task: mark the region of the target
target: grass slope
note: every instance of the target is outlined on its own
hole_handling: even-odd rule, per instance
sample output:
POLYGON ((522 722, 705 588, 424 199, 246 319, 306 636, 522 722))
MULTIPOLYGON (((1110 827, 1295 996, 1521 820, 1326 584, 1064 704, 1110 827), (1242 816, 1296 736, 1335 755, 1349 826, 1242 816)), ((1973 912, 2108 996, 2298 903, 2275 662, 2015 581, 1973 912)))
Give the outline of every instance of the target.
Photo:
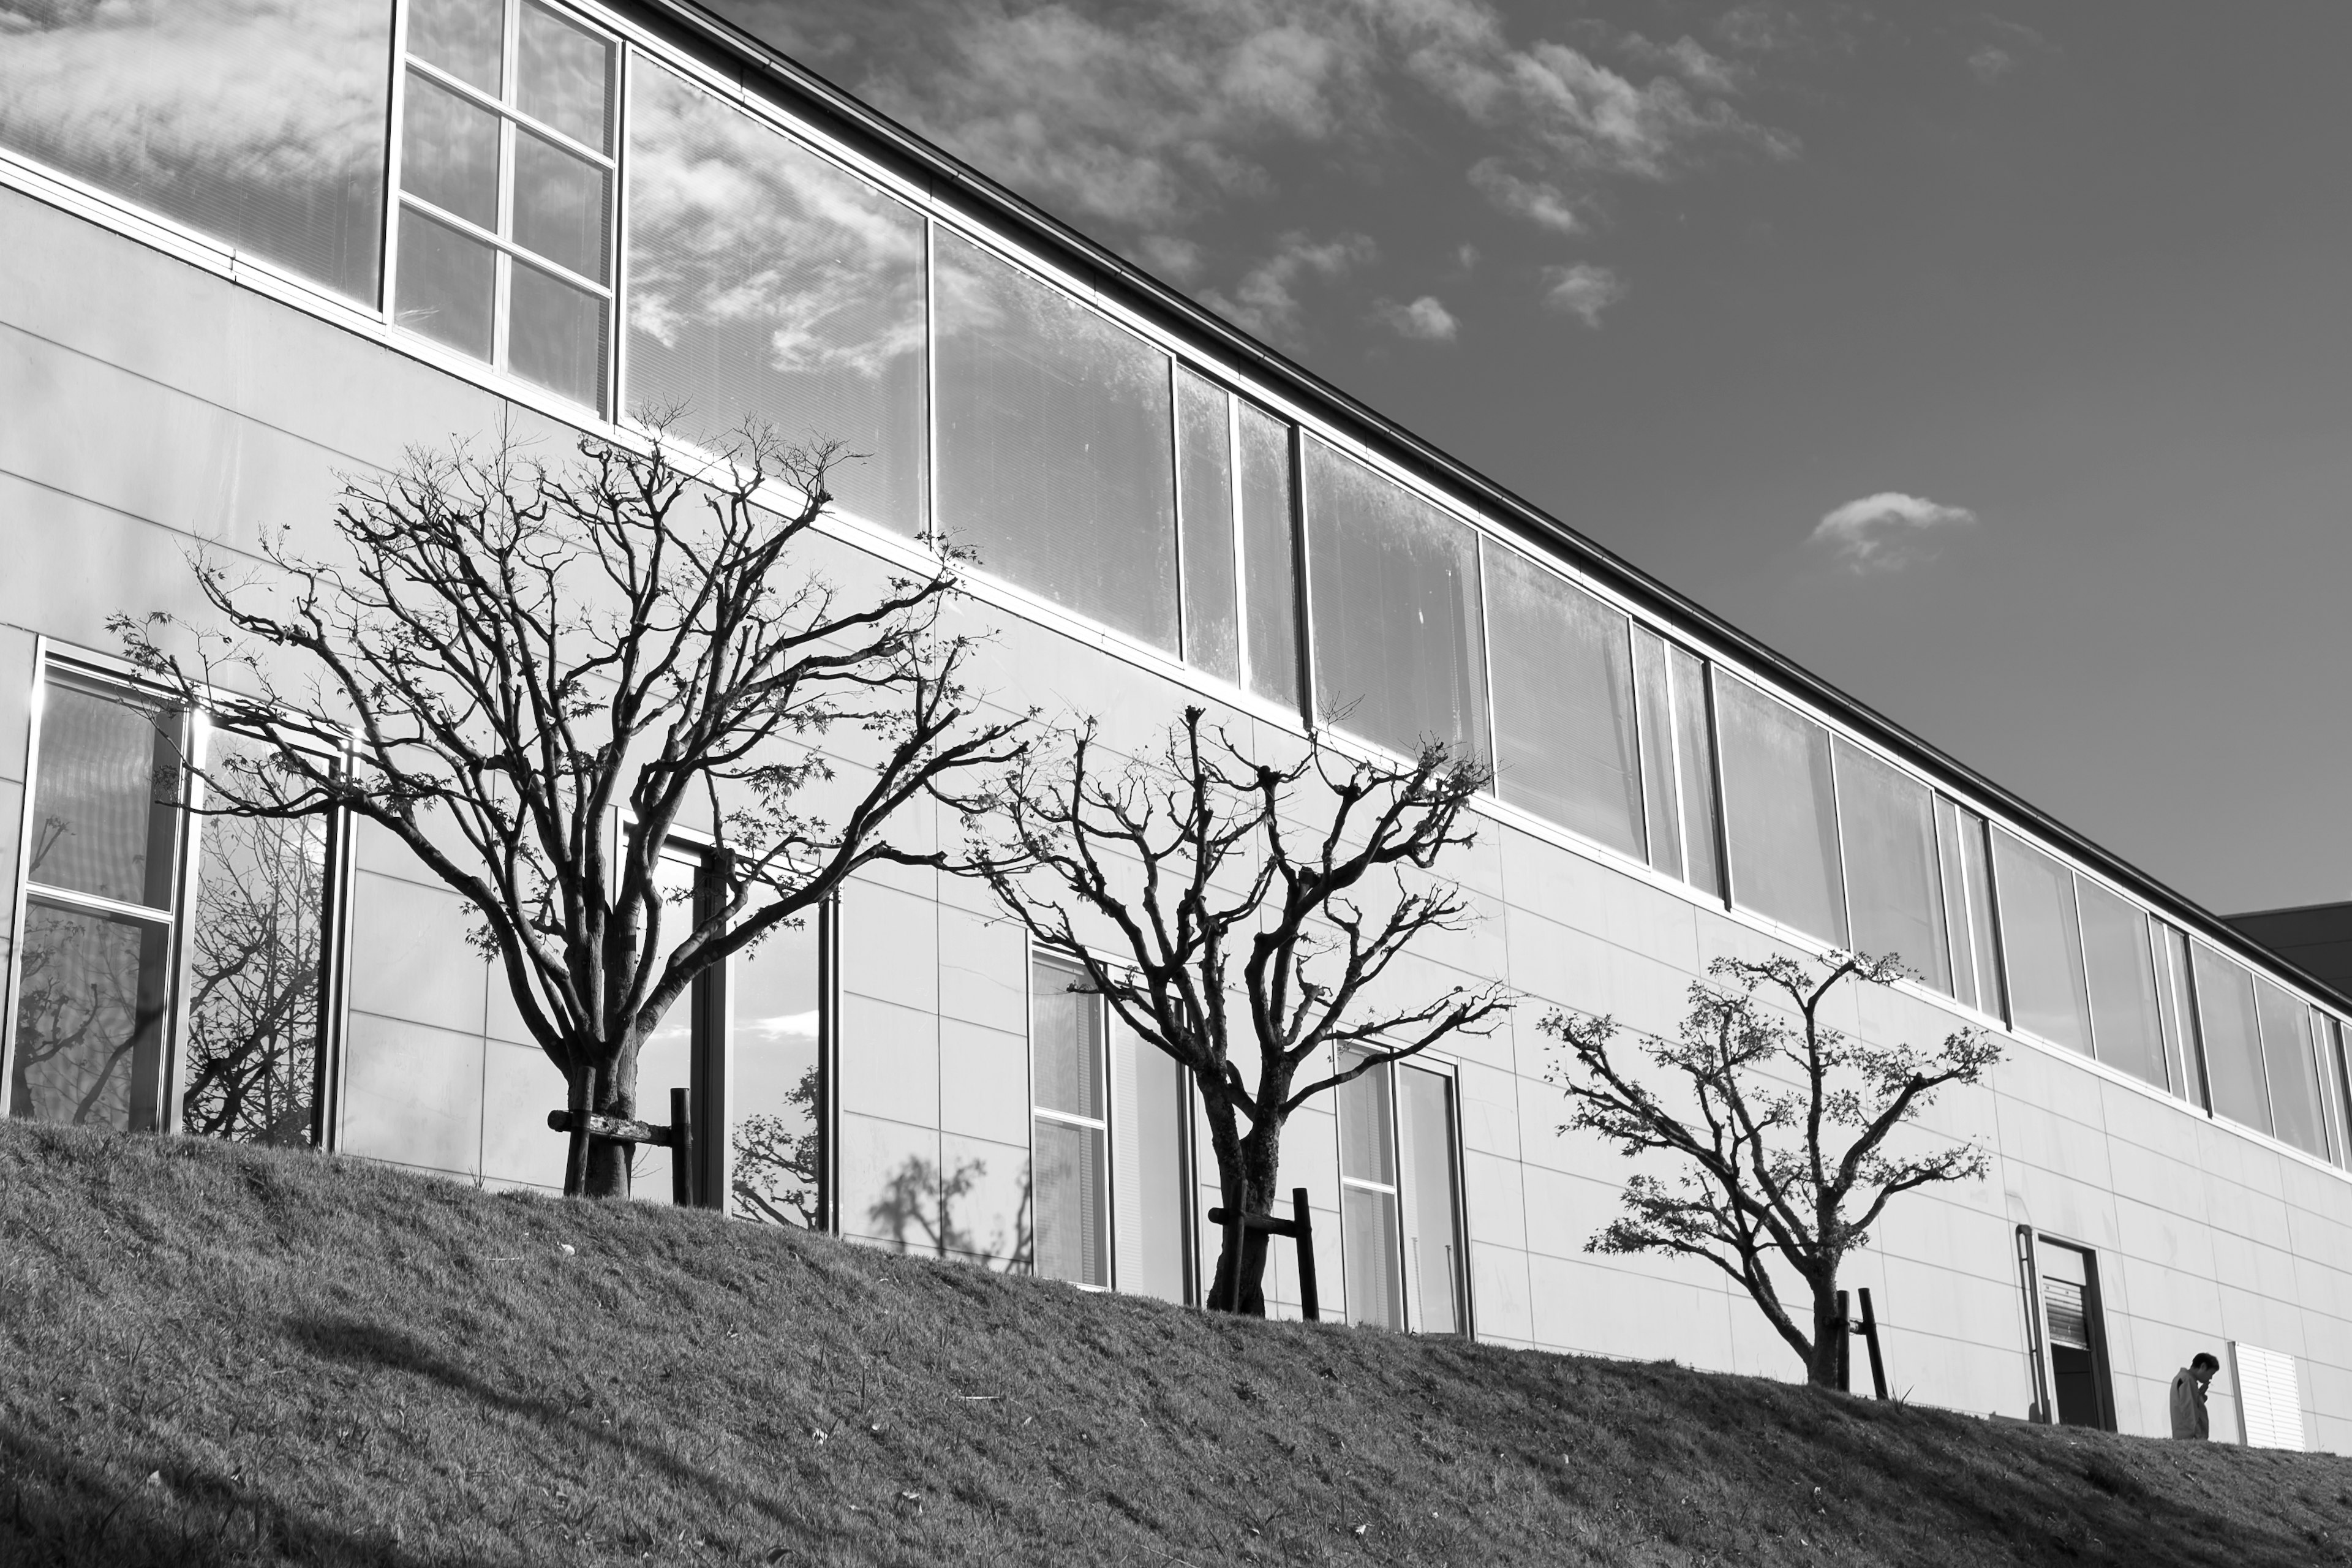
POLYGON ((504 1196, 337 1160, 0 1123, 0 1560, 12 1563, 1948 1563, 2309 1564, 2347 1561, 2352 1532, 2352 1462, 2032 1429, 1826 1395, 1773 1383, 1317 1326, 1243 1322, 660 1209, 504 1196))

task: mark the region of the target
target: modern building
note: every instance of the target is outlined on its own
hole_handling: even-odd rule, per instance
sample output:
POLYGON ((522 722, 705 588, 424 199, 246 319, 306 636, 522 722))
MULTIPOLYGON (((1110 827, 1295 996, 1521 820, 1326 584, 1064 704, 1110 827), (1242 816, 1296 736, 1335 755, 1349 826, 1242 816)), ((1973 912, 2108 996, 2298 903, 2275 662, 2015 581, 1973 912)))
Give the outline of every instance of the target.
MULTIPOLYGON (((1357 1323, 1789 1377, 1794 1361, 1748 1302, 1701 1268, 1589 1257, 1625 1172, 1565 1120, 1536 1020, 1554 1005, 1671 1031, 1710 958, 1848 947, 1902 953, 1919 978, 1847 1004, 1838 1022, 1873 1040, 1929 1042, 1974 1025, 2007 1047, 1988 1085, 1946 1095, 1916 1136, 1979 1141, 1993 1174, 1899 1203, 1849 1278, 1873 1289, 1894 1382, 1923 1403, 2161 1434, 2169 1377, 2201 1349, 2222 1355, 2216 1435, 2352 1452, 2352 1151, 2344 1038, 2352 1002, 2210 914, 795 65, 681 0, 0 1, 0 863, 7 866, 5 1070, 13 1116, 322 1146, 494 1185, 557 1183, 560 1083, 465 933, 465 907, 385 836, 344 826, 263 826, 182 812, 181 748, 248 744, 157 700, 114 657, 110 615, 196 608, 184 553, 320 526, 342 473, 499 428, 641 441, 627 410, 683 404, 712 430, 752 416, 871 454, 841 481, 828 560, 919 565, 935 522, 980 548, 973 601, 996 631, 983 679, 1010 705, 1100 716, 1130 742, 1195 701, 1268 747, 1328 720, 1340 744, 1399 752, 1436 735, 1496 760, 1475 847, 1451 864, 1485 918, 1413 961, 1428 981, 1503 979, 1530 998, 1508 1026, 1365 1079, 1294 1122, 1284 1180, 1311 1193, 1325 1300, 1357 1323)), ((740 963, 648 1052, 645 1084, 690 1086, 712 1138, 701 1178, 736 1214, 1121 1290, 1198 1300, 1208 1187, 1180 1076, 1118 1030, 968 881, 898 870, 862 879, 823 920, 740 963)), ((1277 1248, 1281 1310, 1297 1300, 1294 1262, 1277 1248)), ((656 1151, 638 1184, 669 1190, 656 1151)))

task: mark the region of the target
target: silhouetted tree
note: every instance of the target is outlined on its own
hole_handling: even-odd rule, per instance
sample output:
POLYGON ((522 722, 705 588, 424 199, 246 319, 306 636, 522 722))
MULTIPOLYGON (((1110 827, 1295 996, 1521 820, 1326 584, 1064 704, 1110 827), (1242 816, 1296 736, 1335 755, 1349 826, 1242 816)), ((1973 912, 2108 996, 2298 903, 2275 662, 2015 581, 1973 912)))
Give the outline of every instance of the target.
POLYGON ((1786 955, 1759 962, 1718 958, 1689 990, 1690 1010, 1675 1038, 1638 1036, 1641 1052, 1674 1083, 1684 1106, 1672 1107, 1611 1057, 1620 1028, 1611 1017, 1552 1013, 1539 1026, 1559 1041, 1548 1078, 1566 1090, 1574 1110, 1563 1131, 1591 1131, 1614 1142, 1624 1156, 1670 1155, 1683 1167, 1672 1181, 1640 1173, 1626 1183, 1622 1213, 1585 1250, 1611 1254, 1662 1252, 1704 1259, 1739 1284, 1804 1363, 1811 1383, 1834 1384, 1840 1319, 1835 1300, 1840 1267, 1898 1194, 1934 1184, 1979 1179, 1990 1169, 1984 1151, 1966 1142, 1913 1158, 1890 1157, 1884 1145, 1948 1083, 1975 1084, 2000 1059, 2000 1046, 1972 1026, 1952 1032, 1935 1051, 1864 1042, 1822 1021, 1822 1003, 1844 981, 1882 986, 1905 971, 1897 959, 1832 953, 1822 971, 1786 955), (1811 1324, 1802 1328, 1781 1300, 1769 1266, 1776 1257, 1811 1294, 1811 1324))
MULTIPOLYGON (((390 477, 348 480, 333 519, 337 559, 297 554, 282 533, 264 544, 268 568, 236 576, 216 558, 195 561, 198 586, 225 627, 201 629, 186 657, 163 646, 169 616, 115 622, 134 661, 263 744, 206 773, 215 811, 271 818, 344 810, 380 825, 472 905, 525 1026, 564 1079, 572 1112, 635 1115, 639 1047, 698 977, 817 905, 864 864, 906 857, 884 835, 894 812, 964 768, 1010 760, 1013 723, 979 721, 961 677, 970 645, 937 625, 958 581, 952 552, 926 574, 890 574, 876 591, 846 595, 803 564, 838 448, 783 447, 753 434, 716 463, 684 470, 659 442, 646 452, 583 437, 577 464, 560 470, 527 459, 503 440, 490 454, 416 452, 390 477), (656 868, 674 830, 688 826, 710 837, 708 895, 699 906, 665 898, 656 868), (819 816, 805 796, 839 778, 837 819, 819 816), (855 736, 860 752, 836 767, 818 743, 855 736), (321 725, 343 744, 344 761, 318 750, 321 725)), ((625 1195, 627 1151, 575 1129, 565 1168, 568 1194, 625 1195)))
MULTIPOLYGON (((1188 707, 1154 755, 1129 762, 1104 755, 1091 723, 1064 732, 1013 766, 1001 790, 964 804, 972 852, 961 869, 982 877, 1038 942, 1073 956, 1126 1026, 1183 1066, 1200 1089, 1224 1206, 1248 1215, 1267 1215, 1276 1199, 1284 1126, 1302 1104, 1379 1065, 1410 1057, 1452 1034, 1487 1030, 1510 1004, 1497 984, 1400 1000, 1381 989, 1391 963, 1426 932, 1461 929, 1471 910, 1456 887, 1429 874, 1445 851, 1473 842, 1462 815, 1487 780, 1486 769, 1433 743, 1406 763, 1343 759, 1312 740, 1299 760, 1280 767, 1248 757, 1221 732, 1204 733, 1204 710, 1188 707), (1363 1054, 1341 1067, 1337 1053, 1352 1047, 1363 1054)), ((1239 1257, 1221 1254, 1209 1301, 1224 1307, 1238 1274, 1240 1311, 1263 1315, 1266 1235, 1246 1230, 1239 1257)))

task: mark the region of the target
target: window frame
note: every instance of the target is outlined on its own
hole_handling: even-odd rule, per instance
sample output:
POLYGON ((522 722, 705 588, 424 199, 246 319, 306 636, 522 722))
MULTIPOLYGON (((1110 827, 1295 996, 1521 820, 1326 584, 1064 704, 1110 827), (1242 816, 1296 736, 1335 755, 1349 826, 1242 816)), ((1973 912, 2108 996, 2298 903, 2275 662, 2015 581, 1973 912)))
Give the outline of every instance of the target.
MULTIPOLYGON (((1346 1174, 1345 1133, 1337 1124, 1346 1110, 1334 1089, 1334 1139, 1335 1217, 1342 1281, 1348 1281, 1345 1194, 1350 1187, 1386 1194, 1391 1201, 1391 1239, 1396 1249, 1398 1300, 1394 1304, 1401 1332, 1427 1334, 1414 1279, 1415 1268, 1406 1253, 1406 1206, 1412 1190, 1408 1182, 1398 1070, 1411 1067, 1444 1079, 1448 1088, 1448 1152, 1454 1178, 1447 1205, 1463 1254, 1454 1290, 1457 1328, 1445 1335, 1470 1342, 1476 1340, 1475 1296, 1471 1262, 1472 1240, 1466 1198, 1467 1171, 1463 1133, 1459 1063, 1451 1058, 1420 1051, 1378 1062, 1367 1071, 1387 1076, 1387 1142, 1391 1153, 1392 1182, 1385 1184, 1346 1174)), ((1358 1305, 1351 1298, 1345 1304, 1346 1321, 1355 1327, 1358 1305)), ((1345 1054, 1378 1057, 1378 1049, 1356 1048, 1345 1054)))
POLYGON ((624 170, 629 91, 636 46, 624 29, 563 0, 498 0, 502 13, 500 89, 495 97, 415 54, 409 46, 413 7, 401 0, 394 29, 383 246, 377 312, 387 328, 405 340, 430 344, 434 353, 524 384, 572 409, 586 406, 600 424, 618 425, 625 286, 626 184, 624 170), (601 167, 609 184, 603 236, 610 279, 601 283, 405 190, 404 136, 412 71, 498 121, 497 216, 499 229, 512 228, 516 138, 528 132, 601 167), (489 355, 484 360, 399 321, 398 269, 404 209, 413 205, 423 217, 490 248, 494 257, 489 355), (527 113, 518 103, 521 13, 533 4, 571 22, 612 46, 609 116, 612 152, 600 152, 527 113), (595 405, 588 405, 512 369, 509 356, 513 268, 533 267, 602 300, 603 363, 595 405))
POLYGON ((1037 1199, 1033 1195, 1030 1272, 1091 1292, 1113 1292, 1118 1289, 1114 1110, 1116 1105, 1110 1032, 1117 1017, 1106 996, 1092 988, 1070 993, 1087 996, 1087 1009, 1096 1016, 1094 1046, 1103 1114, 1097 1120, 1044 1106, 1037 1097, 1037 974, 1041 969, 1056 969, 1083 984, 1090 978, 1076 957, 1030 939, 1024 943, 1027 1088, 1029 1151, 1032 1193, 1036 1193, 1037 1120, 1102 1134, 1101 1182, 1097 1196, 1102 1218, 1102 1279, 1099 1283, 1045 1275, 1039 1267, 1037 1234, 1040 1228, 1037 1199))
MULTIPOLYGON (((152 1085, 154 1133, 181 1136, 194 954, 187 902, 196 889, 206 816, 199 771, 208 764, 210 739, 215 732, 242 733, 215 721, 207 706, 181 707, 177 697, 121 659, 67 647, 37 633, 29 668, 27 740, 10 900, 12 939, 0 974, 0 1087, 12 1083, 17 1046, 26 911, 34 902, 163 928, 169 999, 159 1026, 158 1058, 152 1085), (178 715, 182 797, 172 859, 170 903, 166 910, 44 885, 37 895, 30 873, 42 732, 53 679, 103 698, 111 693, 163 705, 178 715)), ((352 814, 340 809, 324 814, 320 922, 320 1023, 310 1121, 312 1149, 331 1153, 341 1143, 348 1025, 351 900, 355 878, 352 814)), ((329 728, 297 714, 289 718, 319 738, 318 755, 337 763, 348 755, 346 745, 329 728)), ((13 1117, 5 1100, 0 1100, 0 1117, 13 1117)))

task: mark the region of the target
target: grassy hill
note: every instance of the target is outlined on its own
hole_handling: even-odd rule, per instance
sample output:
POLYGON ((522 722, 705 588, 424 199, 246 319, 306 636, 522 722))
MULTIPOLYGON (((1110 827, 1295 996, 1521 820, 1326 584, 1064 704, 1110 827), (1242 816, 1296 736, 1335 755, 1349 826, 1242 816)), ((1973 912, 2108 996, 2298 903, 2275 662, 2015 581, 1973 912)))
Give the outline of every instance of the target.
POLYGON ((2050 1563, 2301 1565, 2352 1561, 2352 1461, 2045 1431, 1660 1366, 1554 1357, 1324 1326, 1247 1323, 659 1209, 506 1197, 335 1160, 0 1123, 0 1562, 14 1563, 2050 1563))

